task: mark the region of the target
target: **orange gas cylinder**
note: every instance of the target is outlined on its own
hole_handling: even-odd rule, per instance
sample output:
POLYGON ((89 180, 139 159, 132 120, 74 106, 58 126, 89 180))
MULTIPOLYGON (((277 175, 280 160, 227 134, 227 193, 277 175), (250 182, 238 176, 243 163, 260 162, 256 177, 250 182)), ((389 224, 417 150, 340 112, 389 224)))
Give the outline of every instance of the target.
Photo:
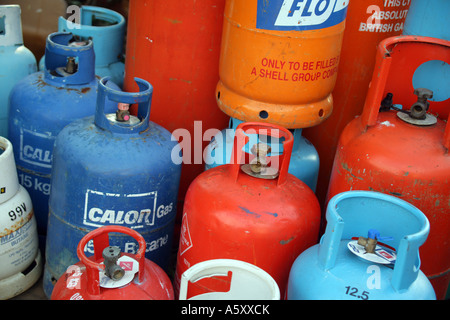
MULTIPOLYGON (((328 193, 328 199, 341 192, 352 190, 372 190, 396 196, 414 205, 426 215, 430 223, 430 233, 426 242, 421 248, 421 269, 429 279, 435 290, 438 299, 443 299, 450 279, 450 247, 448 243, 448 232, 450 228, 450 159, 448 151, 450 146, 450 125, 445 121, 433 115, 433 106, 441 106, 441 102, 429 101, 433 93, 425 88, 413 88, 411 79, 417 67, 430 60, 436 60, 450 63, 450 41, 418 36, 399 36, 386 39, 379 44, 373 76, 362 114, 347 125, 340 138, 332 170, 328 193), (393 104, 388 101, 392 98, 393 104)), ((446 108, 450 108, 450 102, 446 101, 446 108)), ((433 83, 432 75, 428 82, 433 83)))
POLYGON ((336 83, 332 93, 333 97, 333 112, 329 118, 317 126, 304 129, 303 133, 316 148, 319 154, 320 166, 316 193, 321 204, 325 202, 332 165, 339 137, 345 126, 357 116, 361 114, 375 62, 376 46, 385 38, 402 34, 403 26, 410 4, 411 0, 384 0, 362 1, 354 0, 349 2, 344 35, 336 83))
MULTIPOLYGON (((223 15, 225 0, 130 0, 129 4, 124 89, 131 92, 138 91, 133 77, 145 79, 153 85, 154 90, 150 120, 162 126, 173 133, 177 128, 190 134, 190 142, 184 141, 193 152, 184 152, 179 194, 178 210, 182 209, 182 203, 187 189, 194 178, 204 170, 204 162, 202 158, 202 152, 210 140, 202 141, 203 133, 210 128, 222 129, 227 126, 229 119, 217 106, 214 96, 215 87, 219 78, 218 66, 219 62, 223 15), (194 127, 194 121, 198 121, 199 127, 194 127)), ((137 108, 132 105, 131 112, 136 115, 137 108)), ((179 139, 180 135, 174 134, 175 138, 179 139)), ((181 224, 181 212, 178 218, 181 224)))
MULTIPOLYGON (((290 131, 277 125, 247 122, 241 124, 237 127, 231 163, 215 167, 204 172, 195 179, 190 186, 186 195, 178 254, 174 287, 176 293, 179 288, 180 277, 188 268, 200 262, 215 259, 236 259, 253 264, 267 272, 277 283, 283 298, 290 267, 298 254, 317 242, 320 222, 320 207, 312 190, 303 182, 287 172, 293 144, 293 137, 290 131), (267 138, 283 138, 283 154, 279 150, 267 149, 267 138), (245 134, 259 134, 259 140, 251 148, 251 154, 242 150, 247 144, 250 138, 245 134)), ((195 282, 191 285, 193 292, 202 292, 217 291, 217 287, 209 287, 209 284, 195 282)))
POLYGON ((219 70, 220 80, 216 89, 216 97, 219 107, 231 117, 246 121, 256 121, 274 123, 291 129, 309 127, 319 124, 331 114, 333 106, 332 91, 335 84, 348 4, 349 0, 248 0, 244 1, 226 0, 219 70))
POLYGON ((51 299, 56 300, 174 300, 172 283, 164 271, 156 264, 145 258, 146 243, 144 238, 136 231, 129 228, 115 225, 111 225, 98 228, 85 235, 78 244, 77 252, 80 262, 68 267, 66 272, 57 282, 52 292, 51 299), (108 233, 118 233, 122 236, 130 236, 138 243, 139 249, 135 255, 120 252, 120 247, 110 245, 108 233), (85 254, 85 250, 94 250, 94 255, 88 258, 85 254))

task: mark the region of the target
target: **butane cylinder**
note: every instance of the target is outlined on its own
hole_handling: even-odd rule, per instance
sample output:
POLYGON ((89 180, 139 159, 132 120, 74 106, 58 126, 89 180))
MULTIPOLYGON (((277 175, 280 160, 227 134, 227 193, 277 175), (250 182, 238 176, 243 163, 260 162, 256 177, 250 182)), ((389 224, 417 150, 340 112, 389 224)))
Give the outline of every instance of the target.
MULTIPOLYGON (((172 151, 178 144, 167 130, 149 120, 150 106, 153 88, 147 81, 136 79, 140 92, 121 92, 107 87, 108 78, 102 78, 99 87, 96 114, 73 122, 65 127, 58 135, 55 142, 49 208, 48 230, 44 276, 44 292, 50 297, 55 281, 61 277, 68 267, 78 261, 76 248, 82 237, 92 230, 107 225, 121 225, 135 230, 143 236, 146 242, 145 257, 167 270, 170 260, 181 166, 173 162, 171 158, 172 151), (117 113, 105 113, 106 98, 117 103, 117 113), (137 117, 129 114, 129 104, 135 104, 138 109, 137 117)), ((135 254, 138 247, 136 243, 121 235, 111 235, 110 244, 119 247, 123 253, 135 254)), ((92 246, 88 245, 85 249, 86 254, 92 254, 92 246)))
MULTIPOLYGON (((71 21, 63 17, 59 17, 58 22, 58 32, 70 32, 74 35, 79 37, 79 40, 86 40, 90 37, 93 41, 95 56, 95 74, 101 77, 109 76, 112 81, 121 88, 123 84, 125 64, 124 63, 124 43, 126 28, 125 18, 119 13, 109 9, 95 6, 84 6, 77 7, 73 14, 76 15, 76 19, 71 21)), ((40 70, 44 70, 44 61, 45 57, 42 57, 39 64, 40 70)))
POLYGON ((0 254, 0 300, 7 299, 14 297, 30 288, 40 278, 42 270, 42 265, 40 252, 38 246, 38 237, 36 223, 32 203, 30 197, 25 188, 20 185, 18 180, 13 151, 13 147, 9 140, 0 136, 0 254))
POLYGON ((36 62, 35 57, 31 51, 23 45, 23 40, 21 18, 21 9, 19 5, 1 5, 0 8, 0 135, 7 138, 8 134, 8 102, 10 93, 15 84, 20 80, 28 75, 37 71, 36 62))
MULTIPOLYGON (((40 240, 44 243, 47 226, 48 206, 52 161, 53 145, 57 135, 63 127, 76 119, 94 114, 97 95, 98 80, 95 75, 94 64, 95 59, 92 40, 81 43, 74 41, 72 33, 54 33, 48 36, 46 45, 45 70, 33 73, 17 83, 11 91, 9 109, 9 139, 14 147, 14 151, 20 183, 26 188, 32 200, 35 212, 40 240)), ((106 108, 111 112, 116 110, 116 104, 108 103, 106 108)), ((41 242, 41 250, 45 246, 41 242)))

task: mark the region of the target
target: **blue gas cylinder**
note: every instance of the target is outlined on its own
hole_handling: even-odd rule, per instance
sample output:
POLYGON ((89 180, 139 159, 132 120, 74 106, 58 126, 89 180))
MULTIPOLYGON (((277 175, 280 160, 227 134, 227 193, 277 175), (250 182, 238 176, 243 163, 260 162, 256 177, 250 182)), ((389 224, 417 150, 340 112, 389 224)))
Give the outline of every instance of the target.
POLYGON ((326 230, 319 243, 306 250, 297 258, 292 266, 289 277, 287 298, 291 300, 413 300, 432 300, 436 299, 433 287, 420 268, 419 247, 425 242, 429 232, 429 222, 425 215, 414 206, 396 197, 371 191, 348 191, 336 195, 329 201, 326 214, 327 222, 326 230))
MULTIPOLYGON (((75 121, 63 129, 58 136, 55 143, 49 206, 49 217, 44 276, 44 290, 47 296, 51 295, 54 280, 59 279, 70 266, 78 261, 76 248, 82 237, 92 230, 105 225, 122 225, 138 231, 147 242, 146 257, 167 271, 171 254, 178 190, 182 165, 172 162, 172 150, 178 144, 169 131, 149 120, 150 106, 153 89, 149 82, 135 78, 140 90, 139 92, 121 92, 106 87, 107 78, 102 78, 100 83, 95 117, 88 117, 75 121), (104 105, 106 96, 110 100, 118 102, 118 108, 116 113, 105 114, 104 105), (139 104, 137 117, 126 113, 126 104, 139 104)), ((138 247, 137 243, 129 240, 129 238, 118 235, 109 237, 111 245, 119 246, 124 253, 135 254, 138 247)), ((88 245, 85 249, 86 254, 92 254, 93 247, 88 245)))
POLYGON ((0 8, 0 136, 7 137, 8 132, 7 128, 8 124, 8 103, 9 95, 14 85, 20 80, 28 75, 37 71, 36 63, 36 59, 32 52, 27 48, 23 44, 21 17, 21 9, 19 5, 1 5, 0 8))
MULTIPOLYGON (((62 128, 74 120, 94 114, 97 95, 98 80, 94 73, 94 54, 92 41, 88 41, 83 45, 72 46, 71 41, 73 37, 71 33, 54 33, 48 36, 46 44, 46 67, 44 71, 35 72, 18 82, 11 91, 9 107, 9 139, 13 145, 20 184, 26 188, 32 200, 37 223, 41 246, 44 250, 45 237, 47 226, 48 209, 53 145, 57 135, 62 128)), ((116 105, 110 102, 107 109, 111 111, 116 109, 116 105)))
MULTIPOLYGON (((307 139, 302 136, 302 129, 293 129, 294 143, 290 162, 288 172, 294 175, 310 187, 315 192, 318 177, 319 165, 319 157, 315 148, 307 139)), ((210 143, 205 150, 205 170, 221 165, 229 163, 231 158, 236 127, 244 122, 235 118, 230 118, 229 127, 219 132, 212 138, 210 143)), ((273 152, 283 153, 282 141, 269 141, 269 145, 273 152)), ((257 135, 249 134, 250 142, 245 146, 247 147, 257 143, 257 135)))
MULTIPOLYGON (((437 38, 450 41, 450 22, 449 18, 450 10, 450 1, 446 0, 412 0, 409 10, 406 17, 403 32, 404 35, 413 35, 437 38)), ((450 65, 444 61, 436 60, 432 60, 424 63, 418 67, 413 76, 413 84, 414 88, 427 88, 433 91, 433 96, 428 100, 435 101, 444 101, 450 99, 450 65)), ((441 117, 447 121, 448 111, 443 113, 441 117)))
MULTIPOLYGON (((118 12, 105 8, 94 6, 82 6, 79 10, 79 21, 70 21, 63 17, 59 17, 58 24, 58 32, 69 32, 83 40, 90 38, 93 40, 95 54, 96 58, 95 63, 95 74, 101 77, 109 76, 112 82, 121 87, 123 86, 125 65, 124 64, 124 41, 126 29, 125 18, 118 12)), ((43 70, 44 66, 44 57, 42 57, 39 64, 40 69, 43 70)))

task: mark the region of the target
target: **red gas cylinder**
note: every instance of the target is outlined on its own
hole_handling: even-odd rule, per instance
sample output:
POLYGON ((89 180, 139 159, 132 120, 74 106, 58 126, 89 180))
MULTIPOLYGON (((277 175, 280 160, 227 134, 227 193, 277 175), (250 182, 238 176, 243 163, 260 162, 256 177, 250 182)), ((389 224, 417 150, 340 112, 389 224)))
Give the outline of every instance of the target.
POLYGON ((450 228, 450 158, 448 152, 450 145, 450 124, 432 114, 435 105, 441 109, 443 102, 449 108, 450 102, 427 101, 433 96, 426 88, 413 88, 411 79, 417 67, 430 60, 437 60, 450 63, 450 42, 434 38, 409 36, 390 37, 378 45, 375 69, 362 114, 347 125, 340 138, 332 170, 327 199, 347 190, 372 190, 396 196, 416 206, 426 215, 430 223, 430 233, 426 242, 421 248, 421 269, 427 276, 435 289, 437 298, 443 299, 450 279, 450 247, 448 243, 448 232, 450 228), (388 101, 388 93, 392 95, 394 111, 388 101), (398 111, 397 105, 402 105, 402 111, 398 111))
POLYGON ((77 254, 81 261, 68 267, 67 271, 57 282, 53 290, 51 300, 173 300, 174 296, 171 281, 164 271, 156 264, 145 258, 146 241, 138 232, 126 227, 112 225, 95 229, 83 237, 77 246, 77 254), (120 233, 130 236, 138 242, 139 248, 136 255, 120 253, 120 248, 116 246, 109 246, 108 232, 120 233), (85 246, 91 247, 93 242, 94 256, 88 258, 85 254, 85 246))
POLYGON ((316 147, 320 160, 320 166, 316 194, 321 205, 324 204, 331 172, 331 168, 340 134, 346 125, 357 116, 361 114, 375 62, 376 47, 383 39, 401 34, 406 16, 410 6, 410 0, 377 0, 365 1, 351 0, 348 5, 348 9, 336 83, 332 92, 333 100, 333 113, 324 121, 316 126, 303 129, 304 136, 316 147))
MULTIPOLYGON (((191 182, 204 170, 203 151, 211 138, 203 140, 203 135, 206 130, 213 128, 220 130, 228 126, 229 117, 218 108, 215 98, 215 88, 219 78, 219 61, 225 0, 130 0, 129 5, 125 69, 124 89, 131 92, 138 91, 133 77, 145 79, 153 85, 154 90, 150 120, 162 126, 174 134, 175 138, 181 140, 187 138, 182 142, 190 150, 183 150, 183 164, 179 191, 178 216, 180 224, 184 196, 191 182), (184 132, 189 133, 185 137, 184 132)), ((131 112, 136 115, 137 109, 132 105, 131 112)))
MULTIPOLYGON (((290 267, 298 254, 317 242, 320 222, 320 206, 312 190, 304 183, 288 172, 288 168, 293 144, 293 136, 290 131, 277 125, 247 122, 241 124, 237 127, 231 163, 207 170, 197 177, 190 186, 186 195, 178 254, 174 287, 177 292, 181 275, 190 267, 200 262, 213 259, 236 259, 253 264, 270 274, 278 284, 283 298, 290 267), (275 150, 266 149, 266 139, 283 139, 283 153, 279 153, 275 150), (259 134, 259 141, 252 146, 247 145, 249 138, 246 134, 259 134), (243 150, 243 146, 249 151, 251 146, 251 153, 243 150)), ((213 290, 208 284, 196 282, 188 291, 188 299, 191 292, 201 292, 220 291, 216 286, 213 290)))

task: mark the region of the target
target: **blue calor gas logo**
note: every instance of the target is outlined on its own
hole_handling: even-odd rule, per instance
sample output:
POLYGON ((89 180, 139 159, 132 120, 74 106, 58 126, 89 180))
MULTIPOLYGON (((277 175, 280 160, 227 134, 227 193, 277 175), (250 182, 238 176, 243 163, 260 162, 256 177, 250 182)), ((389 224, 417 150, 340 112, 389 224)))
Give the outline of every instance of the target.
POLYGON ((258 0, 256 28, 260 29, 273 30, 312 30, 330 27, 338 24, 345 20, 347 12, 348 2, 351 0, 258 0))

